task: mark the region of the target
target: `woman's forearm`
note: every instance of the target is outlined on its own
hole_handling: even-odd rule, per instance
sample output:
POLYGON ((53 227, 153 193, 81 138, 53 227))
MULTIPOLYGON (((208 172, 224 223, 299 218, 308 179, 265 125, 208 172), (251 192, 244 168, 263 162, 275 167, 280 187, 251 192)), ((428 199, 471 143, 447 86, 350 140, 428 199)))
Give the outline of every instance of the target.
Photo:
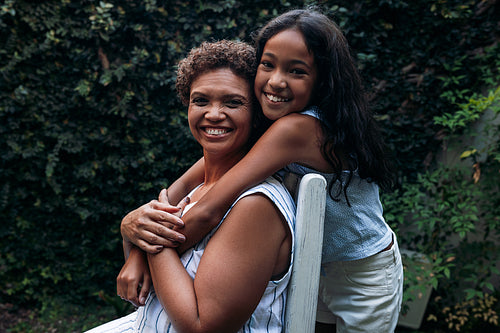
POLYGON ((161 253, 155 254, 148 254, 148 260, 151 274, 156 294, 168 316, 174 324, 177 330, 181 332, 198 332, 201 328, 196 294, 193 280, 188 274, 181 262, 177 253, 174 249, 166 248, 161 253))

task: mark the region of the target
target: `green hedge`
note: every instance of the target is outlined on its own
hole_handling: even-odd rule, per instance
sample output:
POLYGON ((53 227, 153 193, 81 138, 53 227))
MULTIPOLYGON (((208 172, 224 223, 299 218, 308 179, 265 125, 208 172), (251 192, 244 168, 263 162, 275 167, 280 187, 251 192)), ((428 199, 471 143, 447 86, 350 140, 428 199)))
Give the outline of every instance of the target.
MULTIPOLYGON (((113 295, 116 275, 122 263, 119 223, 125 213, 154 197, 200 156, 201 152, 189 135, 185 109, 177 99, 174 88, 176 63, 194 46, 205 40, 228 38, 249 41, 250 34, 272 17, 291 8, 302 7, 312 1, 220 1, 143 0, 90 1, 50 0, 41 2, 6 0, 0 6, 0 152, 2 156, 0 169, 0 303, 42 302, 55 295, 67 295, 77 302, 89 301, 99 289, 113 295)), ((499 5, 494 2, 425 0, 417 1, 384 0, 368 1, 319 1, 319 5, 344 29, 358 60, 375 112, 393 150, 399 183, 414 180, 433 164, 443 138, 443 126, 434 123, 434 117, 453 113, 457 106, 441 95, 444 90, 457 92, 463 87, 479 93, 485 84, 481 79, 486 67, 495 73, 499 68, 485 64, 477 56, 498 39, 499 5)))

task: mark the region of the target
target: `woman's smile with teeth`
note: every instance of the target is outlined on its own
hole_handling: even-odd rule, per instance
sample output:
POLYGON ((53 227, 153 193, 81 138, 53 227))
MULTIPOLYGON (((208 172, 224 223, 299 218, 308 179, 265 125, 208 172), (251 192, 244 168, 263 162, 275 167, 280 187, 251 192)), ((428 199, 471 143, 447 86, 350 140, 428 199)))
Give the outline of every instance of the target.
POLYGON ((285 102, 290 100, 288 99, 274 95, 267 93, 265 93, 266 97, 273 102, 285 102))
POLYGON ((205 128, 205 132, 210 135, 221 135, 229 132, 229 130, 228 129, 212 128, 205 128))

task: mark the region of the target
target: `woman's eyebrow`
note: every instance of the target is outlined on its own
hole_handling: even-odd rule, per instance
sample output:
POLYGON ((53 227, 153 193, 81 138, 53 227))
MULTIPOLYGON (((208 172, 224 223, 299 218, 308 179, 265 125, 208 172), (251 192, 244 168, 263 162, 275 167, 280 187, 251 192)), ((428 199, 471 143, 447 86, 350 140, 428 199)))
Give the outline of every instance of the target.
POLYGON ((199 91, 195 91, 191 92, 191 93, 189 97, 190 99, 197 98, 201 98, 199 97, 206 98, 207 98, 207 94, 204 93, 199 91))
POLYGON ((245 96, 238 94, 228 94, 223 96, 228 99, 233 98, 239 98, 244 100, 248 100, 247 99, 245 96))

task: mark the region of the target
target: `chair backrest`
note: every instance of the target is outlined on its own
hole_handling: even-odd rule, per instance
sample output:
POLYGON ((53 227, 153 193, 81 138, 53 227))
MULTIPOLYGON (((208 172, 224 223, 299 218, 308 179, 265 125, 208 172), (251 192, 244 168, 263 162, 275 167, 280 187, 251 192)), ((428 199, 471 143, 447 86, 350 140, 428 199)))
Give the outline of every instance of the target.
POLYGON ((288 289, 287 301, 285 313, 285 333, 314 333, 317 304, 323 237, 323 229, 325 214, 326 190, 326 181, 323 176, 311 173, 302 177, 299 185, 296 202, 297 202, 294 256, 294 263, 288 289))

